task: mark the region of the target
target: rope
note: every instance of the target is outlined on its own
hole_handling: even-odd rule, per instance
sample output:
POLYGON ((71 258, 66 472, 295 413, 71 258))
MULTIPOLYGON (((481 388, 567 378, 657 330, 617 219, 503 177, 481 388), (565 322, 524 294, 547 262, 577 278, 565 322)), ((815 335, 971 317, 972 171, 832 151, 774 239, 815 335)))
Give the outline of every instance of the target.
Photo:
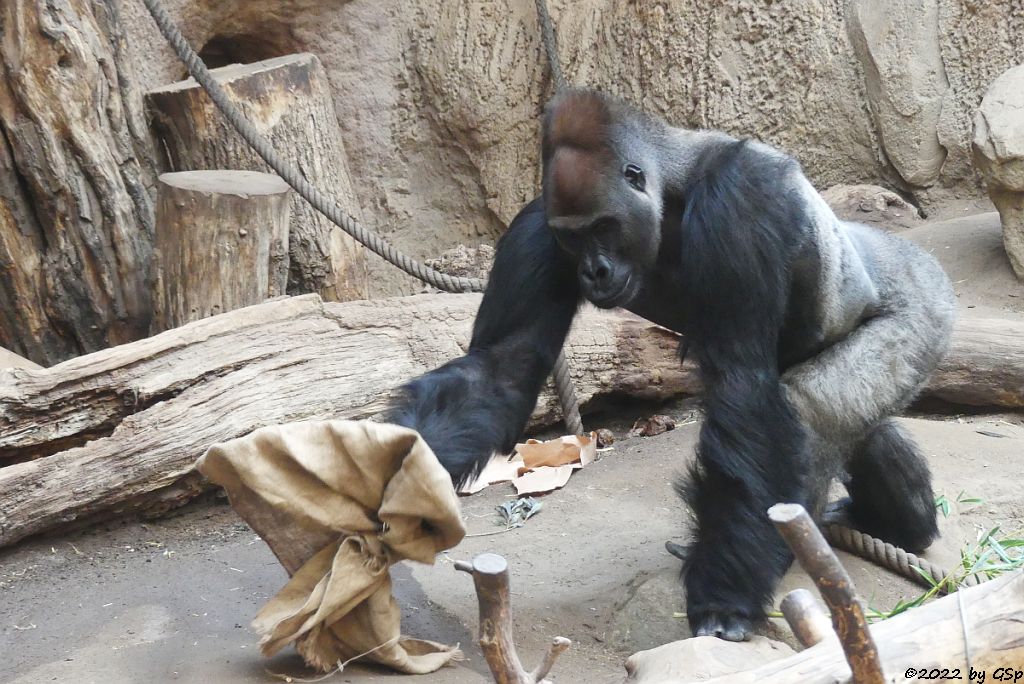
MULTIPOLYGON (((945 594, 951 593, 958 588, 957 583, 945 581, 954 577, 950 571, 914 554, 865 533, 840 525, 832 525, 822 526, 823 535, 833 547, 846 551, 891 571, 926 588, 932 588, 933 584, 929 581, 929 577, 940 586, 940 593, 945 594), (924 576, 913 568, 918 568, 929 576, 924 576)), ((975 586, 983 581, 976 575, 970 575, 958 583, 963 586, 975 586)))
POLYGON ((547 57, 556 92, 566 89, 567 82, 562 70, 558 54, 556 36, 552 20, 547 7, 546 0, 536 0, 536 7, 541 30, 542 40, 547 57))
MULTIPOLYGON (((241 136, 267 164, 275 172, 306 201, 359 243, 406 273, 445 292, 482 292, 486 282, 477 278, 458 277, 440 272, 405 254, 349 216, 337 202, 307 181, 300 171, 277 153, 268 139, 263 136, 235 105, 228 94, 212 75, 202 60, 191 47, 158 0, 142 0, 161 33, 172 47, 193 78, 202 86, 216 106, 241 136)), ((578 403, 564 356, 560 352, 553 373, 565 421, 572 434, 581 434, 583 429, 578 403)))

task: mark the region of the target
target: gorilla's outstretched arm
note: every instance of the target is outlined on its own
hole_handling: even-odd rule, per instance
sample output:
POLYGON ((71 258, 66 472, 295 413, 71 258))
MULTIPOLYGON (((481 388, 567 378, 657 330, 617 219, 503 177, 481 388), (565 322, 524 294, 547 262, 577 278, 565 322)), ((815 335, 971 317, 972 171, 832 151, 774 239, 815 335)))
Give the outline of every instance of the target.
POLYGON ((418 430, 459 485, 476 475, 493 453, 508 453, 521 435, 544 382, 551 371, 575 315, 580 299, 575 266, 556 244, 546 224, 542 202, 538 198, 519 213, 497 245, 495 260, 475 323, 468 354, 415 379, 401 389, 386 420, 418 430))

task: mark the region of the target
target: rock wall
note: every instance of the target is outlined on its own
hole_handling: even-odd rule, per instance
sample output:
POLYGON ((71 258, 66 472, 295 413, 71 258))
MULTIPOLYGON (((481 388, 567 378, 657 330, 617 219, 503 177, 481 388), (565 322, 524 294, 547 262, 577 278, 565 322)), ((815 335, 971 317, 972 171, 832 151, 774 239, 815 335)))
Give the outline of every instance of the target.
MULTIPOLYGON (((679 125, 713 127, 766 140, 796 155, 819 188, 841 183, 881 183, 901 192, 927 211, 945 200, 982 193, 970 164, 971 119, 987 87, 1004 69, 1024 61, 1024 2, 969 0, 793 0, 789 2, 668 0, 549 0, 567 76, 575 83, 599 87, 635 101, 679 125)), ((455 244, 490 243, 536 190, 538 117, 550 90, 533 0, 165 0, 191 40, 214 65, 306 50, 318 54, 329 74, 362 213, 399 247, 419 257, 435 256, 455 244)), ((135 54, 141 90, 182 78, 183 71, 138 2, 124 2, 128 50, 135 54)), ((420 286, 376 260, 371 266, 373 294, 409 293, 420 286)))

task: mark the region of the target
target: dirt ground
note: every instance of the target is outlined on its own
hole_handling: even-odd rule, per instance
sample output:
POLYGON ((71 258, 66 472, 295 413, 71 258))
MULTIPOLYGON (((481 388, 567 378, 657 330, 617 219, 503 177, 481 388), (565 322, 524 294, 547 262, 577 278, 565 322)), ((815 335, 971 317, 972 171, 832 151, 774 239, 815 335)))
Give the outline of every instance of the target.
MULTIPOLYGON (((658 409, 675 414, 681 424, 676 430, 654 438, 621 440, 601 460, 576 473, 565 488, 543 497, 544 510, 520 529, 502 533, 494 507, 513 495, 510 487, 498 485, 462 501, 470 537, 431 567, 402 563, 393 573, 405 634, 462 645, 467 661, 415 681, 455 684, 490 681, 476 642, 477 607, 470 578, 452 569, 452 559, 467 559, 485 550, 501 553, 510 560, 519 653, 532 666, 552 636, 568 636, 574 643, 552 672, 554 682, 621 682, 624 660, 632 652, 688 636, 678 578, 679 563, 663 549, 666 539, 684 540, 688 517, 669 487, 692 453, 699 425, 686 401, 658 409)), ((46 682, 125 684, 143 682, 274 682, 270 672, 309 676, 291 652, 268 660, 260 656, 249 622, 262 604, 284 584, 285 574, 262 541, 219 499, 211 497, 170 518, 143 523, 127 522, 29 542, 0 553, 0 682, 23 684, 46 682)), ((1009 534, 1024 526, 1024 503, 1016 480, 1024 447, 1024 426, 1020 415, 972 415, 904 419, 932 463, 936 490, 954 503, 948 517, 940 516, 943 536, 925 556, 943 565, 954 565, 962 547, 996 524, 1009 534), (959 493, 984 500, 979 504, 958 505, 959 493)), ((1009 279, 998 245, 998 219, 987 213, 913 228, 907 235, 932 250, 943 261, 957 285, 965 315, 1024 316, 1024 288, 1009 279)), ((921 593, 917 587, 863 561, 841 554, 860 592, 872 608, 885 609, 921 593)), ((355 664, 329 682, 393 681, 394 674, 355 664)), ((632 416, 620 410, 589 420, 590 426, 610 425, 620 434, 632 416)), ((799 570, 790 571, 778 593, 811 583, 799 570)), ((768 635, 789 640, 784 625, 771 624, 768 635)), ((652 408, 632 406, 634 414, 652 408)))

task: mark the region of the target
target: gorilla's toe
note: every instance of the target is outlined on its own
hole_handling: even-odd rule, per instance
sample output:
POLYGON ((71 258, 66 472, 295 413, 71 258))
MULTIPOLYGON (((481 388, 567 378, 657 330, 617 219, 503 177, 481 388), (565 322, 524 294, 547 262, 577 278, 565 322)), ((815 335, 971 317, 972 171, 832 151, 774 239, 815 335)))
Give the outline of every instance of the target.
POLYGON ((844 497, 828 504, 821 518, 821 525, 836 525, 851 526, 851 518, 850 509, 852 502, 851 497, 844 497))
POLYGON ((728 641, 738 642, 748 640, 751 635, 753 626, 749 619, 735 615, 720 613, 712 613, 705 617, 694 629, 695 636, 713 636, 728 641))

